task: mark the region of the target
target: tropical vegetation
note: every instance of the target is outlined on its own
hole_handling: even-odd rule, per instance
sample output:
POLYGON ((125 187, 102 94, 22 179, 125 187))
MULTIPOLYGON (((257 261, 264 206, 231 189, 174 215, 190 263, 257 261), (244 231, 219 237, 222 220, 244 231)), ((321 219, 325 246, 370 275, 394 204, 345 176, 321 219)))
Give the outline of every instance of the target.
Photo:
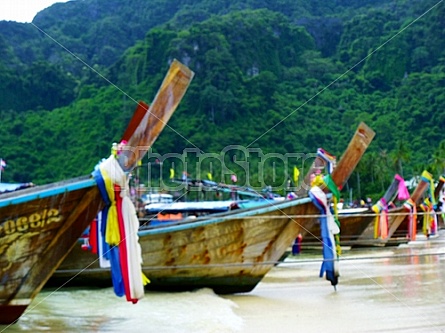
POLYGON ((176 58, 195 71, 195 77, 180 106, 144 161, 140 173, 143 179, 150 175, 153 184, 164 178, 168 181, 170 168, 178 175, 185 169, 194 177, 208 177, 209 171, 215 180, 228 182, 232 173, 238 174, 238 182, 255 186, 271 185, 284 192, 296 165, 304 174, 317 148, 321 147, 340 157, 359 122, 364 121, 376 131, 376 137, 346 187, 356 197, 380 197, 397 172, 405 178, 417 177, 426 168, 437 179, 445 170, 445 90, 445 5, 437 1, 377 0, 274 0, 150 0, 75 0, 54 5, 38 14, 31 24, 0 22, 0 135, 3 141, 0 157, 8 162, 1 181, 46 183, 90 173, 99 160, 109 154, 111 143, 119 140, 139 99, 151 103, 171 60, 176 58))

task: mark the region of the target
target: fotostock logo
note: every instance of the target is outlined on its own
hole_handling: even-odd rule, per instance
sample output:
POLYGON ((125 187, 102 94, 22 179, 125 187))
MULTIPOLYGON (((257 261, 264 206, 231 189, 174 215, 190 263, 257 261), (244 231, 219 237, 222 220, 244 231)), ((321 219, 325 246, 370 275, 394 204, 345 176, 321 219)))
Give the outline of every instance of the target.
POLYGON ((219 184, 235 185, 239 187, 249 188, 258 192, 266 188, 271 191, 276 191, 284 189, 297 192, 300 188, 309 189, 311 184, 305 184, 303 171, 308 170, 317 157, 317 153, 266 153, 260 148, 248 148, 238 145, 229 145, 217 153, 206 153, 196 148, 187 148, 181 153, 169 153, 161 155, 150 150, 144 149, 144 154, 147 150, 148 163, 144 161, 140 173, 151 190, 166 190, 170 191, 193 190, 189 184, 205 180, 207 184, 212 182, 219 184))

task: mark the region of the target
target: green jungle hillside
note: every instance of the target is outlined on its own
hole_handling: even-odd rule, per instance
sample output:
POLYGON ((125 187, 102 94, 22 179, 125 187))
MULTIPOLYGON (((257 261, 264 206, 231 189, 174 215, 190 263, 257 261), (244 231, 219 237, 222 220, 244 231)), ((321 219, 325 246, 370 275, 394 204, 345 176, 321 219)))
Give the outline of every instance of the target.
POLYGON ((259 187, 270 185, 282 192, 296 165, 303 174, 317 148, 321 147, 340 158, 359 122, 364 121, 375 130, 377 135, 344 190, 352 190, 354 197, 380 197, 397 172, 406 179, 420 175, 425 168, 437 178, 445 169, 445 3, 428 0, 312 0, 106 0, 75 0, 65 3, 59 3, 39 13, 30 24, 0 21, 0 134, 2 141, 0 157, 8 163, 2 174, 2 182, 32 182, 39 184, 89 174, 98 162, 109 155, 112 143, 119 140, 139 100, 152 101, 172 60, 176 58, 195 72, 195 77, 182 102, 139 170, 141 177, 153 179, 149 186, 169 177, 171 167, 178 176, 184 168, 192 177, 205 178, 210 171, 216 181, 229 181, 231 173, 236 173, 240 183, 259 187))

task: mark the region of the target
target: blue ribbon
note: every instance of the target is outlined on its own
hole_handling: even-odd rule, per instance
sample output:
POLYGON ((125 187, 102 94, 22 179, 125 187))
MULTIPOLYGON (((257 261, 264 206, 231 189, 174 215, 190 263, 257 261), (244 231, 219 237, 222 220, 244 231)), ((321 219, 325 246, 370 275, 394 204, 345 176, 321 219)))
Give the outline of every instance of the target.
POLYGON ((114 291, 116 295, 120 297, 126 294, 125 292, 119 257, 119 250, 117 246, 110 247, 108 243, 105 242, 105 236, 106 224, 109 208, 111 205, 111 201, 109 197, 106 189, 104 180, 98 167, 92 174, 97 184, 100 193, 105 203, 105 206, 102 211, 102 220, 100 232, 102 236, 102 248, 104 253, 104 257, 110 261, 111 269, 111 277, 114 291))
POLYGON ((322 251, 323 255, 323 262, 320 271, 320 278, 326 273, 326 279, 329 280, 334 287, 338 284, 338 277, 335 272, 334 266, 335 254, 335 244, 332 244, 329 232, 326 214, 325 207, 313 193, 309 191, 309 195, 311 199, 314 204, 319 210, 321 214, 320 221, 321 236, 323 243, 322 251))

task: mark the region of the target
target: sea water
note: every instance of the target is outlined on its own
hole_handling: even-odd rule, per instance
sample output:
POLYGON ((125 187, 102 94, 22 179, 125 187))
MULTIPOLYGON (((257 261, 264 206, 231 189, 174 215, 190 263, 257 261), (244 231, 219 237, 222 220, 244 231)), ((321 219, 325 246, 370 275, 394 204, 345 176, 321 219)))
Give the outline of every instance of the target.
POLYGON ((203 289, 192 292, 174 293, 165 293, 147 292, 144 298, 136 304, 132 304, 114 295, 112 288, 100 289, 89 289, 70 288, 55 292, 47 290, 41 292, 18 323, 5 329, 5 332, 132 332, 157 332, 161 333, 176 332, 239 332, 242 325, 242 318, 234 313, 235 303, 231 300, 222 298, 216 295, 209 289, 203 289))
POLYGON ((250 293, 220 296, 207 289, 178 293, 147 292, 144 299, 135 304, 128 303, 122 298, 115 296, 111 288, 99 289, 65 288, 56 291, 46 289, 40 293, 17 323, 10 326, 0 326, 0 332, 157 332, 161 333, 180 332, 208 333, 216 332, 243 332, 247 333, 274 332, 445 332, 445 234, 435 239, 418 241, 396 247, 355 249, 343 251, 339 264, 340 276, 336 291, 325 278, 320 278, 321 251, 303 249, 299 256, 291 256, 270 271, 259 285, 250 293))

